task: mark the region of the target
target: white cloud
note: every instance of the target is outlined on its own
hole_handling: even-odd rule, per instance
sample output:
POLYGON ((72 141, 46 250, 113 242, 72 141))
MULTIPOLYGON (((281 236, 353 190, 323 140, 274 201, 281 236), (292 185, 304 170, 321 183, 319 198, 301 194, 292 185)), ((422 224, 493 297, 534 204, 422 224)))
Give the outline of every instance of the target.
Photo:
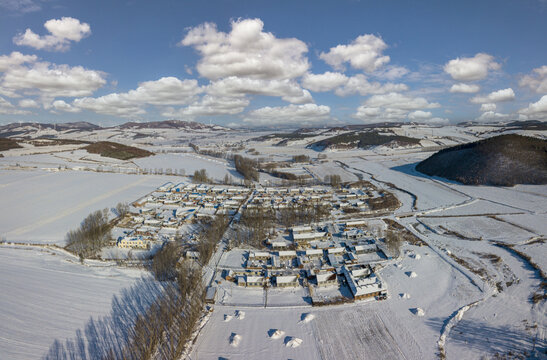
POLYGON ((495 111, 497 107, 495 103, 483 103, 485 104, 481 104, 480 111, 482 112, 486 112, 490 111, 491 112, 495 111))
POLYGON ((402 77, 410 72, 407 68, 400 66, 388 66, 390 65, 386 66, 386 67, 376 71, 371 75, 375 75, 374 76, 382 79, 393 80, 397 79, 402 77))
POLYGON ((480 86, 475 84, 471 84, 457 83, 459 84, 454 84, 450 89, 451 94, 452 93, 475 93, 479 91, 480 90, 480 86))
POLYGON ((393 92, 388 94, 380 95, 375 95, 366 100, 357 110, 353 117, 368 122, 391 121, 401 121, 413 114, 415 118, 420 116, 423 118, 431 113, 423 111, 417 112, 416 110, 435 108, 441 106, 437 103, 431 103, 422 97, 413 97, 393 92))
POLYGON ((249 100, 245 98, 223 97, 218 97, 210 95, 205 95, 203 98, 187 107, 178 109, 172 108, 168 108, 162 112, 162 116, 170 118, 183 118, 187 117, 192 118, 199 116, 231 115, 242 113, 249 104, 249 100))
POLYGON ((129 99, 121 94, 114 93, 96 98, 85 97, 74 100, 72 105, 77 108, 92 111, 99 114, 124 117, 129 118, 134 118, 146 113, 144 109, 142 109, 140 105, 129 99))
POLYGON ((363 96, 374 94, 383 94, 391 92, 395 92, 404 91, 408 90, 408 85, 402 84, 386 83, 382 84, 378 82, 369 82, 364 74, 358 74, 351 77, 345 85, 335 90, 336 95, 341 96, 345 96, 358 93, 363 96))
POLYGON ((269 127, 288 126, 306 126, 324 123, 330 118, 330 106, 312 104, 296 105, 292 104, 284 107, 265 107, 248 112, 243 121, 245 123, 252 126, 265 126, 269 127))
POLYGON ((87 96, 91 94, 106 83, 105 75, 102 71, 89 70, 79 66, 71 67, 67 65, 57 65, 46 62, 33 63, 32 67, 18 66, 8 69, 5 73, 0 86, 13 92, 22 91, 27 94, 38 94, 46 98, 87 96))
POLYGON ((0 0, 0 7, 4 8, 10 11, 20 13, 26 13, 33 12, 41 10, 40 0, 36 1, 32 0, 0 0))
POLYGON ((317 92, 322 92, 331 91, 347 83, 349 79, 346 75, 336 72, 326 72, 322 74, 316 74, 306 73, 302 78, 302 85, 306 88, 312 91, 317 92))
POLYGON ((76 113, 81 111, 81 109, 77 107, 75 107, 69 104, 62 100, 57 100, 53 102, 51 106, 56 110, 65 112, 76 113))
POLYGON ((469 100, 473 103, 479 104, 484 103, 493 103, 510 101, 515 99, 515 94, 512 88, 507 88, 492 92, 485 96, 476 96, 469 100))
POLYGON ((14 43, 20 46, 29 46, 40 50, 42 49, 52 51, 65 51, 69 49, 71 41, 78 42, 91 34, 90 26, 86 23, 82 23, 77 19, 70 17, 63 17, 60 19, 51 19, 45 22, 44 27, 48 30, 51 35, 45 35, 41 36, 33 32, 31 29, 27 28, 25 32, 17 35, 13 38, 14 43))
POLYGON ((147 105, 154 105, 158 106, 169 105, 184 105, 196 100, 196 96, 204 90, 199 87, 197 80, 193 79, 189 80, 183 80, 173 77, 164 77, 157 80, 140 83, 137 89, 131 90, 125 93, 113 93, 97 98, 87 98, 77 99, 73 102, 76 107, 96 112, 102 114, 127 117, 134 117, 145 113, 144 107, 147 105))
POLYGON ((388 47, 381 38, 371 34, 366 34, 358 37, 347 45, 339 45, 330 49, 329 52, 320 54, 320 58, 333 67, 338 70, 344 70, 344 63, 349 62, 353 68, 362 70, 368 72, 373 72, 390 61, 390 57, 381 53, 388 47))
POLYGON ((538 101, 534 103, 530 103, 527 107, 519 110, 518 113, 526 116, 530 119, 547 119, 547 95, 543 95, 538 101))
POLYGON ((438 103, 429 103, 425 98, 421 97, 413 97, 393 92, 383 95, 374 95, 363 103, 369 107, 385 107, 404 110, 415 110, 427 108, 436 108, 440 106, 438 103))
POLYGON ((414 111, 409 114, 408 115, 409 120, 414 121, 418 121, 422 120, 429 119, 432 117, 432 114, 433 113, 420 110, 415 110, 417 111, 414 111))
POLYGON ((13 115, 26 115, 31 113, 29 111, 17 109, 14 105, 9 102, 1 97, 0 98, 0 114, 13 115))
POLYGON ((260 19, 245 19, 231 22, 232 29, 230 33, 219 32, 215 24, 206 23, 194 28, 190 29, 179 45, 192 46, 200 53, 201 57, 197 65, 197 70, 199 74, 209 79, 218 79, 231 76, 237 76, 258 79, 289 79, 298 77, 304 74, 310 67, 308 60, 304 55, 308 50, 305 43, 295 38, 287 38, 281 39, 277 38, 271 33, 262 31, 264 24, 260 19))
POLYGON ((540 67, 533 70, 532 74, 523 76, 519 82, 519 86, 523 87, 527 87, 536 92, 537 93, 547 93, 547 65, 545 65, 540 67))
POLYGON ((207 88, 207 93, 219 97, 223 97, 253 95, 273 96, 280 97, 284 100, 293 103, 308 103, 313 102, 313 99, 308 91, 301 88, 300 85, 293 80, 283 79, 285 80, 271 80, 244 78, 232 76, 212 82, 207 88))
POLYGON ((21 65, 25 63, 33 63, 37 60, 37 56, 33 55, 25 55, 19 52, 13 52, 9 55, 4 55, 0 56, 0 72, 4 72, 17 66, 21 65))
POLYGON ((445 125, 449 124, 450 120, 446 118, 435 117, 428 119, 426 119, 421 121, 417 121, 425 124, 434 125, 445 125))
POLYGON ((487 77, 488 71, 501 69, 501 65, 493 61, 494 57, 488 54, 482 53, 477 53, 474 57, 466 58, 457 58, 449 61, 444 67, 444 71, 450 75, 454 80, 463 81, 468 81, 481 80, 487 77))
POLYGON ((476 117, 476 121, 483 122, 489 122, 506 120, 510 118, 510 115, 508 114, 497 113, 493 111, 486 111, 477 118, 476 117))
POLYGON ((18 106, 24 108, 38 108, 40 107, 38 103, 35 100, 31 99, 24 99, 19 101, 18 106))

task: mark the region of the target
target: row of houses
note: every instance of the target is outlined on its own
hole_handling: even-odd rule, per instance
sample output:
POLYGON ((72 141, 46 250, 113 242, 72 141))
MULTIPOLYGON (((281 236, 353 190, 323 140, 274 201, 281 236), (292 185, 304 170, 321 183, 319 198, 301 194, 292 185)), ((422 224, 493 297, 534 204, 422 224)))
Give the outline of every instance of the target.
POLYGON ((117 246, 121 248, 149 249, 153 244, 175 239, 177 233, 185 226, 204 218, 224 213, 234 214, 246 200, 251 190, 243 187, 216 186, 204 184, 178 184, 168 183, 160 186, 157 190, 134 203, 132 210, 120 223, 120 227, 124 228, 124 236, 118 237, 117 246))

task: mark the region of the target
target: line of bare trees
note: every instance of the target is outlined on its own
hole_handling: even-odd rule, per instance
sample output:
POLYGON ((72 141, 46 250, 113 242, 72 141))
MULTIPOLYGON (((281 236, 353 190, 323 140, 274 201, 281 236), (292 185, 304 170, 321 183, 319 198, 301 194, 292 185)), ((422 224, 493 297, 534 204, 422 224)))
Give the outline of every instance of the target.
POLYGON ((87 216, 82 222, 79 228, 68 232, 66 236, 66 245, 65 249, 78 255, 82 259, 96 256, 103 247, 107 245, 111 238, 111 229, 108 218, 108 209, 96 211, 87 216))
POLYGON ((252 159, 243 157, 239 155, 235 155, 233 161, 234 159, 234 164, 237 171, 242 174, 245 180, 250 180, 259 181, 259 176, 257 168, 257 161, 252 159))
POLYGON ((263 242, 274 229, 274 225, 275 213, 271 210, 259 207, 257 208, 247 208, 242 214, 239 224, 240 224, 236 236, 236 241, 240 244, 244 244, 259 248, 264 246, 263 242))
POLYGON ((199 259, 201 264, 207 264, 212 255, 214 251, 216 246, 226 231, 229 224, 229 219, 227 215, 222 214, 218 214, 208 225, 199 237, 199 241, 196 249, 199 253, 199 259))
POLYGON ((113 296, 111 316, 88 321, 84 331, 77 330, 75 339, 68 339, 65 343, 55 340, 44 358, 48 360, 71 359, 137 360, 156 359, 180 359, 186 346, 201 315, 204 303, 204 289, 202 284, 200 267, 185 262, 181 267, 175 281, 159 282, 142 279, 134 286, 128 290, 124 290, 121 297, 113 296))

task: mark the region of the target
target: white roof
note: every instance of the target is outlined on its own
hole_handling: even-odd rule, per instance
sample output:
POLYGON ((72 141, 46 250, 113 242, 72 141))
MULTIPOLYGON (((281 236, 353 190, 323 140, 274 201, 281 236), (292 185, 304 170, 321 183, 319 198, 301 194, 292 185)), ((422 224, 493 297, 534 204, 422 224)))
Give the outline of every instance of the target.
POLYGON ((278 252, 278 256, 282 257, 285 256, 296 256, 296 251, 292 250, 287 250, 285 251, 280 251, 278 252))
POLYGON ((309 249, 305 251, 306 255, 321 255, 323 254, 323 250, 321 249, 309 249))
POLYGON ((307 233, 298 233, 294 234, 293 232, 293 239, 298 240, 306 239, 310 239, 322 237, 326 235, 328 233, 322 232, 311 232, 307 233))
POLYGON ((311 226, 296 226, 292 228, 292 232, 294 233, 297 232, 312 231, 312 230, 311 226))
POLYGON ((334 247, 336 248, 331 248, 327 249, 327 251, 329 254, 333 254, 342 253, 345 251, 345 248, 341 247, 334 247))
POLYGON ((283 276, 276 276, 276 283, 280 284, 281 283, 287 283, 296 282, 297 280, 297 276, 295 275, 287 275, 283 276))

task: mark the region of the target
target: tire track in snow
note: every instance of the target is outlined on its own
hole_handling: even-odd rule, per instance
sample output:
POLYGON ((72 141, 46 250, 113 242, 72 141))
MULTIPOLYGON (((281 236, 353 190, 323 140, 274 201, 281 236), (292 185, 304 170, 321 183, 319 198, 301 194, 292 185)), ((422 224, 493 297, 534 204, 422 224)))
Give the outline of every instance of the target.
POLYGON ((8 236, 12 235, 21 235, 27 233, 40 227, 51 223, 59 220, 76 212, 115 195, 138 185, 148 180, 146 177, 142 177, 142 178, 134 182, 121 187, 84 202, 74 207, 72 207, 61 212, 54 216, 44 218, 32 224, 15 229, 7 233, 8 236))

